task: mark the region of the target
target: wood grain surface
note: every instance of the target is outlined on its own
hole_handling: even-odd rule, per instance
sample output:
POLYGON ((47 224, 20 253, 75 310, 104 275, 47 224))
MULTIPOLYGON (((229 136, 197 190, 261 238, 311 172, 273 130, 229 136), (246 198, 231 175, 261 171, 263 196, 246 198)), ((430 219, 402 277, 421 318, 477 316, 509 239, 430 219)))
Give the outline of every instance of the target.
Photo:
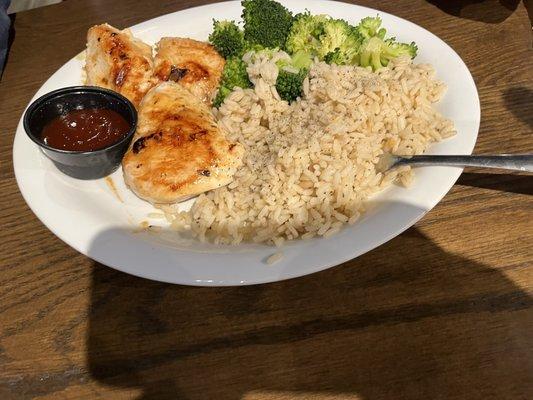
MULTIPOLYGON (((14 178, 11 153, 15 129, 25 105, 50 74, 84 47, 87 27, 105 21, 122 28, 159 15, 205 3, 201 1, 70 0, 16 15, 15 37, 0 88, 0 399, 318 399, 533 399, 533 200, 533 182, 530 176, 467 170, 443 201, 413 228, 370 253, 342 265, 314 275, 273 284, 239 288, 193 288, 157 283, 129 276, 96 263, 69 248, 42 225, 23 201, 14 178)), ((504 153, 533 152, 532 119, 533 89, 531 27, 525 5, 516 1, 369 0, 356 2, 409 19, 435 33, 452 46, 464 60, 475 78, 481 100, 482 118, 476 153, 504 153)))

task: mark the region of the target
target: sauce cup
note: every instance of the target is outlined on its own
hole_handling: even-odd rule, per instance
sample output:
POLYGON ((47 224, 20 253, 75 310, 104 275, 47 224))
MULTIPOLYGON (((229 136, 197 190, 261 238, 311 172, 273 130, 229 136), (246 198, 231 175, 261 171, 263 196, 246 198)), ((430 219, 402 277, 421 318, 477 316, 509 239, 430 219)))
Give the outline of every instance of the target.
POLYGON ((131 102, 123 96, 116 92, 98 87, 86 86, 74 86, 56 90, 44 95, 36 100, 29 106, 24 115, 23 122, 24 128, 29 138, 39 146, 42 151, 56 166, 62 172, 69 176, 79 179, 97 179, 107 176, 117 169, 131 141, 137 125, 137 111, 131 102), (78 151, 59 149, 50 146, 44 142, 41 136, 44 127, 53 119, 60 115, 64 115, 73 110, 90 109, 107 109, 115 111, 125 119, 130 127, 127 133, 115 142, 103 148, 89 151, 78 151))

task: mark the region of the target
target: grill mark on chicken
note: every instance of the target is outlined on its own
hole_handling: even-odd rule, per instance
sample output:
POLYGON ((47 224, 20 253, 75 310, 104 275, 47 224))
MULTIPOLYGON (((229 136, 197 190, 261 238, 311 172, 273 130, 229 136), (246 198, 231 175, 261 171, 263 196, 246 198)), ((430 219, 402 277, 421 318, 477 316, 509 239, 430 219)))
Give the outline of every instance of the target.
POLYGON ((154 139, 158 141, 161 140, 162 136, 162 132, 157 132, 159 133, 153 133, 147 136, 142 137, 136 140, 133 145, 132 148, 133 153, 138 154, 142 149, 146 147, 146 141, 151 140, 149 139, 154 139))
POLYGON ((207 131, 205 130, 200 130, 200 131, 190 134, 189 135, 189 140, 192 141, 193 141, 207 134, 207 131))
MULTIPOLYGON (((134 142, 132 149, 134 154, 138 154, 145 146, 145 142, 147 139, 147 137, 141 137, 134 142)), ((139 165, 136 167, 139 168, 139 165)))
POLYGON ((196 62, 191 61, 181 65, 179 69, 185 69, 187 72, 182 79, 185 83, 192 83, 197 81, 204 80, 208 79, 209 73, 203 66, 196 62))
POLYGON ((173 65, 170 68, 170 72, 168 78, 162 80, 170 80, 176 82, 180 81, 188 72, 189 70, 186 68, 180 68, 173 65))
POLYGON ((210 105, 218 87, 225 61, 210 44, 190 39, 180 38, 162 38, 157 45, 157 53, 155 59, 155 76, 161 81, 172 81, 177 82, 182 85, 207 104, 210 105))

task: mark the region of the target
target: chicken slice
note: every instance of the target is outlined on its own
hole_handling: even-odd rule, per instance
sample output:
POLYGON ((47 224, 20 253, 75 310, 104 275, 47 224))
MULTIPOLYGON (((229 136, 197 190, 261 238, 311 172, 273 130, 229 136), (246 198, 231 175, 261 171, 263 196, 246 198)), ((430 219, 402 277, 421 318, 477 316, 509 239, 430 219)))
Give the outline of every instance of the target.
POLYGON ((170 204, 182 201, 209 190, 224 186, 230 183, 236 170, 242 163, 241 159, 244 152, 242 145, 228 141, 218 127, 208 107, 181 85, 173 82, 163 82, 149 91, 141 102, 139 109, 138 126, 131 145, 124 158, 122 163, 125 182, 139 197, 155 204, 170 204))
POLYGON ((190 39, 182 38, 163 37, 157 44, 157 52, 155 58, 155 75, 162 81, 172 80, 179 83, 188 89, 196 96, 206 103, 210 105, 218 87, 225 63, 224 59, 210 44, 190 39))
POLYGON ((111 89, 120 93, 126 97, 137 107, 145 94, 157 81, 153 76, 154 66, 151 46, 134 37, 127 30, 121 31, 107 24, 102 24, 89 28, 87 36, 87 51, 86 62, 87 84, 111 89))

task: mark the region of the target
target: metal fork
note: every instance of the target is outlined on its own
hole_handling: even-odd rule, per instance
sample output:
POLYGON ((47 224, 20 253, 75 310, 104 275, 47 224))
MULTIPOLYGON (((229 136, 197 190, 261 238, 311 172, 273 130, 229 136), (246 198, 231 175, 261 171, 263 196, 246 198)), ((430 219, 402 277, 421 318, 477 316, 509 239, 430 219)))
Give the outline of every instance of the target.
POLYGON ((533 154, 527 154, 513 155, 509 154, 495 155, 428 155, 406 156, 398 156, 386 153, 381 156, 376 166, 378 171, 384 172, 390 169, 405 165, 418 166, 430 166, 434 165, 439 166, 471 167, 494 168, 527 172, 533 172, 533 154))

